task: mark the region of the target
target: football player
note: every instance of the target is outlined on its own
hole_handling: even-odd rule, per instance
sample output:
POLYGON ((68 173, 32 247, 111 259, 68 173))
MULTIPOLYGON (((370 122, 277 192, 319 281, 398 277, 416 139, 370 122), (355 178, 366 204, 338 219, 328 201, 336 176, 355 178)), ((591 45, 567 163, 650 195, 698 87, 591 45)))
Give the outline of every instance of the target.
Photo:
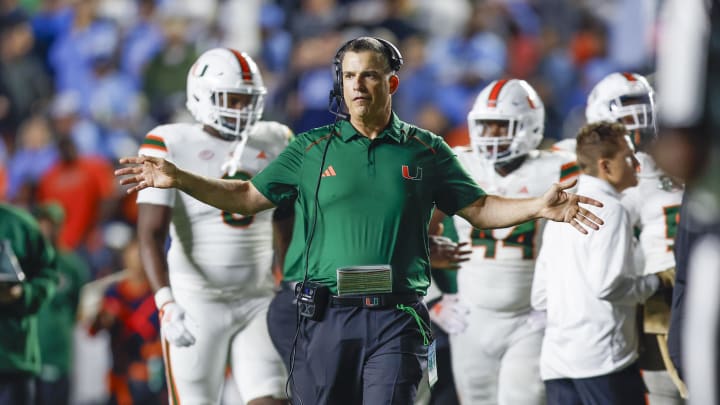
MULTIPOLYGON (((279 229, 288 216, 279 209, 248 216, 220 211, 175 189, 145 189, 138 194, 139 218, 138 226, 143 264, 155 291, 155 301, 160 313, 169 390, 173 403, 204 404, 219 404, 227 364, 231 366, 234 379, 244 401, 254 405, 283 403, 285 376, 284 367, 269 338, 265 316, 272 292, 273 228, 279 229), (166 256, 164 247, 169 230, 171 241, 166 256)), ((187 107, 197 121, 159 126, 148 132, 138 154, 165 158, 180 167, 208 177, 247 180, 260 171, 282 151, 292 136, 290 129, 281 123, 261 121, 266 90, 257 65, 247 54, 232 49, 216 48, 203 53, 190 69, 187 79, 187 107)))
MULTIPOLYGON (((463 219, 455 215, 454 223, 460 242, 468 242, 474 249, 470 260, 462 265, 457 277, 458 291, 457 296, 446 294, 441 302, 440 311, 431 311, 431 318, 440 326, 449 325, 453 370, 458 394, 462 403, 483 404, 544 404, 544 388, 539 373, 539 358, 544 325, 542 313, 531 313, 530 297, 534 265, 543 223, 535 220, 505 229, 475 229, 463 219)), ((457 149, 458 158, 486 192, 509 197, 537 197, 554 183, 576 178, 579 170, 572 155, 536 150, 544 136, 544 105, 535 91, 526 81, 515 79, 505 79, 492 82, 480 92, 468 116, 471 146, 457 149)))
MULTIPOLYGON (((626 126, 636 150, 636 156, 639 162, 638 185, 624 191, 622 203, 630 214, 632 223, 639 232, 640 250, 638 272, 642 275, 658 273, 675 267, 673 244, 677 228, 683 191, 682 186, 660 170, 648 152, 656 136, 654 92, 646 78, 636 73, 616 72, 607 76, 595 85, 588 98, 586 116, 588 123, 603 121, 621 122, 626 126)), ((684 388, 667 356, 667 336, 670 312, 669 297, 657 295, 649 298, 644 307, 644 349, 641 358, 643 377, 648 388, 650 405, 671 405, 684 404, 677 386, 684 388)))

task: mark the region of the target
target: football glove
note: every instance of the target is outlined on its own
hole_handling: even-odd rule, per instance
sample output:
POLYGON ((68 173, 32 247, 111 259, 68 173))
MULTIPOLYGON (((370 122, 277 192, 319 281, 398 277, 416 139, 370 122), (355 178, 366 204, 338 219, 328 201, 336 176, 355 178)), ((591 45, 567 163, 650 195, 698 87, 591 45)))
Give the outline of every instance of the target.
POLYGON ((168 342, 178 347, 186 347, 195 344, 195 338, 189 330, 187 324, 190 319, 186 314, 184 309, 174 301, 170 288, 166 286, 158 290, 155 294, 155 301, 159 311, 160 323, 162 335, 168 342))
POLYGON ((459 297, 455 294, 444 294, 441 300, 434 305, 429 311, 430 319, 439 327, 448 334, 453 335, 461 333, 467 328, 468 322, 467 317, 470 310, 465 304, 460 301, 459 297))

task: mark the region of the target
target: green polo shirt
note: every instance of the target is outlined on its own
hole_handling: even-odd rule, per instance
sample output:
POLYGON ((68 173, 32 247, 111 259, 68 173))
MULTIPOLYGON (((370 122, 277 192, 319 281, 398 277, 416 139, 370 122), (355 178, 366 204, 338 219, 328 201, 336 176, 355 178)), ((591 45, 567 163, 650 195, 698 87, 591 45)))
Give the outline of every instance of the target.
POLYGON ((35 219, 28 213, 23 210, 0 202, 0 241, 7 238, 26 278, 22 283, 23 294, 21 298, 9 304, 0 304, 0 373, 24 373, 36 375, 40 372, 41 365, 37 313, 52 297, 55 292, 58 279, 56 264, 56 252, 48 241, 43 236, 35 219))
POLYGON ((295 209, 294 226, 290 243, 287 250, 283 269, 283 281, 292 282, 298 282, 304 280, 304 275, 305 265, 303 260, 306 237, 305 231, 306 223, 303 219, 304 217, 299 204, 295 204, 295 209))
MULTIPOLYGON (((388 127, 373 141, 359 134, 347 120, 300 134, 271 164, 251 180, 255 187, 275 205, 295 202, 302 233, 296 231, 295 236, 310 240, 308 259, 308 280, 324 283, 336 294, 336 270, 341 267, 390 264, 393 274, 393 291, 397 293, 415 292, 425 294, 429 281, 428 225, 434 204, 449 216, 485 194, 461 166, 453 152, 439 136, 401 121, 393 114, 388 127)), ((286 273, 297 273, 298 267, 304 273, 306 243, 293 239, 287 260, 286 273)))

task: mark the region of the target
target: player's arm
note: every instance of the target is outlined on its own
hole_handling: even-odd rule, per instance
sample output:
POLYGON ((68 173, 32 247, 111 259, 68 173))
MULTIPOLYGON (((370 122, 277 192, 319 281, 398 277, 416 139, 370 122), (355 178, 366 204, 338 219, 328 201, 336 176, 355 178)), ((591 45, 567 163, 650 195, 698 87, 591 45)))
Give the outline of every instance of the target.
POLYGON ((141 203, 137 205, 139 210, 138 221, 138 236, 140 247, 140 255, 146 274, 155 293, 154 297, 157 307, 160 312, 160 320, 163 334, 167 340, 176 346, 182 347, 194 344, 195 339, 185 323, 186 319, 185 310, 176 303, 169 284, 167 261, 164 248, 171 219, 172 208, 164 205, 141 203))
POLYGON ((274 207, 273 203, 260 193, 250 181, 213 179, 195 174, 181 169, 165 159, 146 156, 120 158, 120 163, 128 166, 115 171, 116 176, 129 176, 122 179, 119 184, 128 185, 135 185, 127 191, 130 193, 151 187, 160 188, 176 188, 199 200, 224 211, 246 215, 253 215, 260 211, 274 207))
POLYGON ((661 285, 660 277, 655 275, 636 276, 631 262, 632 240, 632 228, 629 222, 629 215, 620 207, 604 210, 603 215, 608 219, 604 233, 597 233, 592 235, 589 240, 589 247, 587 255, 587 263, 585 271, 587 287, 596 298, 619 304, 632 305, 643 302, 657 290, 661 285))
POLYGON ((591 198, 564 191, 575 185, 576 180, 570 182, 555 184, 541 197, 521 199, 517 198, 509 198, 493 195, 486 195, 482 196, 467 206, 459 210, 457 214, 469 221, 475 228, 484 229, 508 227, 537 218, 545 218, 556 221, 569 223, 580 232, 585 234, 589 233, 585 227, 597 230, 603 221, 587 209, 580 206, 580 203, 601 207, 602 203, 591 198))
POLYGON ((167 261, 165 251, 165 245, 171 220, 172 208, 168 206, 162 205, 143 203, 138 204, 138 235, 140 256, 145 272, 154 292, 169 285, 167 261))
POLYGON ((442 140, 433 145, 436 165, 433 170, 438 174, 438 186, 433 197, 436 204, 448 214, 456 214, 467 220, 474 227, 478 229, 504 228, 539 218, 545 218, 555 221, 568 222, 581 233, 588 233, 586 227, 598 230, 603 221, 585 208, 580 206, 580 203, 601 207, 602 203, 593 199, 568 192, 578 181, 573 181, 557 184, 549 188, 543 196, 523 199, 509 198, 484 194, 460 163, 456 155, 442 140))

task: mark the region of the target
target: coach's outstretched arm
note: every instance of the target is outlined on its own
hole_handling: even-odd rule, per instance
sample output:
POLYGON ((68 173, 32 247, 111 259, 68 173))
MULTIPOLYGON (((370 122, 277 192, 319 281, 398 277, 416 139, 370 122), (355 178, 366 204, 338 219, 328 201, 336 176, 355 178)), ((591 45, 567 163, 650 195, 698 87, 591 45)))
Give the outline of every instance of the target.
POLYGON ((493 195, 487 195, 480 198, 457 213, 468 221, 476 228, 481 229, 507 227, 537 218, 545 218, 555 221, 568 223, 584 234, 588 233, 586 227, 597 230, 603 221, 586 208, 581 207, 579 203, 602 207, 602 203, 597 200, 565 191, 575 185, 577 181, 576 179, 568 183, 555 184, 541 197, 523 199, 502 197, 493 195))
POLYGON ((127 185, 135 185, 128 190, 128 194, 150 187, 161 188, 176 188, 188 194, 197 199, 221 210, 244 215, 253 215, 260 211, 274 207, 274 205, 257 190, 251 182, 240 180, 228 180, 214 179, 197 175, 181 169, 164 159, 153 157, 141 156, 121 158, 119 162, 130 166, 121 168, 115 171, 115 176, 129 176, 121 179, 120 184, 127 185))

